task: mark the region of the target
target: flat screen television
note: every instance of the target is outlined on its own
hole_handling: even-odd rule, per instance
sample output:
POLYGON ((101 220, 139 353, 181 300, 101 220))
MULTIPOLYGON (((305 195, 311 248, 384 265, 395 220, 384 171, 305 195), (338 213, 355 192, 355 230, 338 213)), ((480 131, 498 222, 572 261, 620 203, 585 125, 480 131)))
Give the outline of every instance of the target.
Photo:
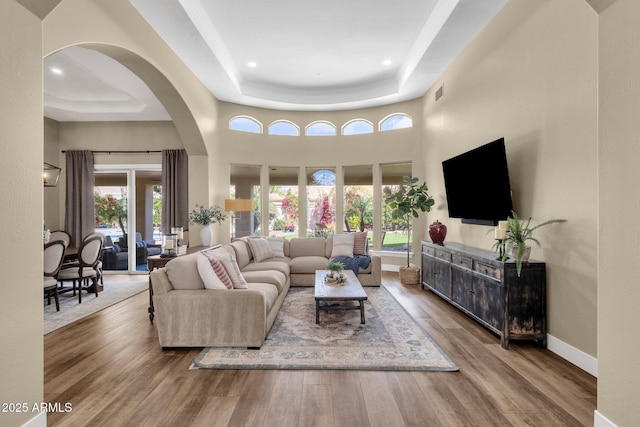
POLYGON ((504 137, 444 161, 442 162, 449 216, 453 218, 461 218, 463 223, 467 223, 487 225, 497 225, 498 221, 509 217, 513 209, 504 137))

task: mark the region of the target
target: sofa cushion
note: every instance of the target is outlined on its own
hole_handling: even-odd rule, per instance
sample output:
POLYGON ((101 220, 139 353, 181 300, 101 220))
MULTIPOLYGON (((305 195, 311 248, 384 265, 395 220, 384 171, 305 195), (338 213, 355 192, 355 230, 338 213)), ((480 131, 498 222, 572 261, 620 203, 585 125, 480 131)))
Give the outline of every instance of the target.
POLYGON ((243 272, 243 275, 249 284, 254 283, 267 283, 275 285, 278 289, 279 294, 283 290, 285 286, 287 281, 287 277, 282 273, 278 271, 270 270, 265 270, 263 271, 257 271, 243 272))
POLYGON ((235 240, 228 245, 221 246, 224 248, 233 248, 234 254, 239 267, 241 269, 245 266, 250 263, 251 259, 251 253, 248 245, 245 238, 235 240))
POLYGON ((326 257, 325 250, 325 239, 321 237, 304 237, 300 238, 294 238, 289 241, 289 255, 292 259, 297 257, 306 256, 311 256, 326 257))
POLYGON ((199 274, 204 284, 205 288, 210 289, 233 289, 233 285, 230 278, 226 272, 223 265, 218 260, 215 256, 210 256, 203 252, 199 252, 197 256, 197 266, 199 274))
POLYGON ((354 241, 355 236, 353 232, 345 234, 334 235, 332 241, 332 250, 330 258, 334 258, 340 256, 353 257, 354 241))
POLYGON ((234 250, 230 247, 225 245, 215 250, 207 252, 211 255, 215 256, 223 265, 232 282, 235 289, 247 289, 247 283, 240 270, 238 263, 236 262, 234 250))
POLYGON ((197 265, 197 253, 195 254, 183 255, 169 261, 165 266, 167 275, 174 289, 181 290, 204 289, 204 284, 199 275, 197 265))
POLYGON ((242 269, 243 274, 246 272, 252 271, 275 270, 280 272, 287 276, 290 274, 289 259, 287 258, 272 258, 259 263, 251 263, 242 269))
POLYGON ((248 283, 248 289, 255 290, 263 292, 265 296, 266 312, 268 313, 274 305, 279 295, 279 292, 277 286, 267 283, 248 283))
MULTIPOLYGON (((247 242, 254 260, 257 263, 261 262, 266 259, 272 258, 274 255, 273 247, 267 238, 263 237, 255 237, 247 239, 247 242)), ((284 257, 284 252, 282 252, 282 253, 284 257)))
POLYGON ((284 238, 274 237, 268 237, 267 239, 269 243, 270 243, 272 247, 273 255, 271 256, 276 257, 283 258, 285 257, 284 246, 286 240, 284 238))
POLYGON ((301 257, 292 258, 289 266, 292 274, 313 274, 317 270, 321 270, 325 269, 328 263, 328 259, 323 256, 303 256, 301 257))

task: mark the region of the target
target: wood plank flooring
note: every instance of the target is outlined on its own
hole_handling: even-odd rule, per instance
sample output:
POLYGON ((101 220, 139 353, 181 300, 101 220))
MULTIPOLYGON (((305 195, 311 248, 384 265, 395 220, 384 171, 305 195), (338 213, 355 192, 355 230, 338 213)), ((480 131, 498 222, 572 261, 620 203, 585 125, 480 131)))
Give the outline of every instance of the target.
POLYGON ((44 336, 45 376, 45 401, 72 404, 72 412, 48 414, 48 426, 346 426, 350 427, 369 426, 393 427, 400 426, 592 426, 596 400, 596 379, 556 355, 533 344, 512 342, 508 351, 501 348, 499 339, 430 292, 421 290, 419 285, 400 285, 396 273, 383 272, 383 283, 459 367, 459 372, 310 371, 276 370, 188 370, 191 361, 201 349, 160 350, 154 325, 148 321, 148 295, 143 293, 44 336))

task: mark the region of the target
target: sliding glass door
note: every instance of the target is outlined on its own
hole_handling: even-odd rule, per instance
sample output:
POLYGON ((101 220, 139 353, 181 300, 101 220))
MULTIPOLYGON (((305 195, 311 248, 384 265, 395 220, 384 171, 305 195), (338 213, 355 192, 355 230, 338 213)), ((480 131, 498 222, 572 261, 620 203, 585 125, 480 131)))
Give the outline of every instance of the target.
POLYGON ((94 194, 96 231, 105 235, 105 249, 103 255, 103 270, 107 272, 147 272, 147 258, 160 253, 160 235, 161 187, 161 172, 159 168, 146 169, 126 168, 112 168, 96 166, 94 194))

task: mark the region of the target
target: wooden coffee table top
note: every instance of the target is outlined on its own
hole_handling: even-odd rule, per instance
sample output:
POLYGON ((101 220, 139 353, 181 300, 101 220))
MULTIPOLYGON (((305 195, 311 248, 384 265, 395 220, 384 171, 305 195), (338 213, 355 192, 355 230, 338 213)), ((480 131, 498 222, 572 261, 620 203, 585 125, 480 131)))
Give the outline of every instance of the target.
POLYGON ((319 300, 340 301, 367 300, 367 295, 359 281, 352 270, 345 270, 346 281, 343 283, 325 283, 325 277, 327 273, 327 270, 317 270, 315 273, 315 299, 319 300))

